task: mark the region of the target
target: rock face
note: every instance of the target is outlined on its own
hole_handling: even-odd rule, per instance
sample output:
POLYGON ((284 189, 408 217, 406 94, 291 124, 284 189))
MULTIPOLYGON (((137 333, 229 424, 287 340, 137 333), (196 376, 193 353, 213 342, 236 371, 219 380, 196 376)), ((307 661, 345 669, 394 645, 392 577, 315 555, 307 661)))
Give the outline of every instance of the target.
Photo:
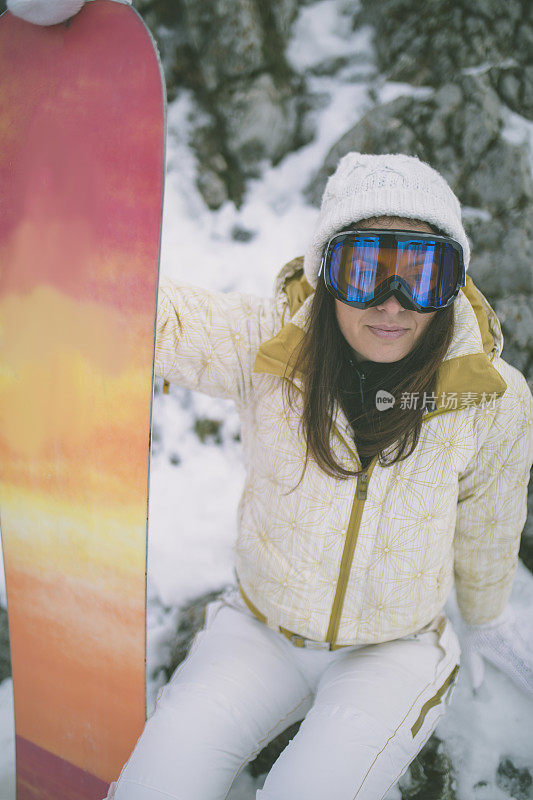
POLYGON ((530 772, 527 768, 517 768, 509 758, 505 758, 500 761, 497 769, 496 782, 497 786, 503 791, 508 793, 510 797, 515 798, 515 800, 529 800, 533 795, 533 779, 530 772))
POLYGON ((434 733, 410 765, 407 771, 402 777, 399 782, 402 796, 402 800, 455 800, 456 795, 453 789, 454 777, 453 767, 442 742, 434 733))
POLYGON ((379 67, 392 80, 414 84, 440 86, 444 79, 460 74, 463 70, 483 68, 497 94, 511 109, 533 119, 533 68, 531 56, 533 49, 533 8, 527 0, 508 0, 504 4, 494 0, 474 0, 468 3, 451 3, 447 0, 434 0, 426 13, 420 13, 420 7, 409 0, 389 0, 377 4, 371 0, 362 0, 363 18, 380 31, 375 43, 379 67))
POLYGON ((137 6, 157 38, 166 75, 169 99, 174 97, 177 86, 189 87, 194 93, 198 109, 190 141, 198 160, 198 186, 208 206, 216 209, 228 198, 240 204, 246 178, 257 176, 263 163, 275 163, 304 140, 301 119, 304 106, 303 82, 290 68, 284 56, 291 24, 298 10, 298 0, 215 0, 211 4, 198 3, 193 0, 142 0, 137 6))

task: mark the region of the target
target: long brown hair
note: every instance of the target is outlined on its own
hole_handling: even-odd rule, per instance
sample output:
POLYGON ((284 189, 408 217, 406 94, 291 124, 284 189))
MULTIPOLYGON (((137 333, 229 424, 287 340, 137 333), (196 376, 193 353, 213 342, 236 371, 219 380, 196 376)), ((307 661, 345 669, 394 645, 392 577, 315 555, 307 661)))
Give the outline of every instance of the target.
POLYGON ((354 418, 349 405, 350 386, 353 386, 353 367, 350 363, 350 348, 339 327, 335 312, 335 299, 328 291, 323 281, 319 279, 311 304, 309 324, 285 382, 286 396, 291 406, 294 400, 294 378, 299 371, 303 377, 303 411, 300 424, 306 443, 306 455, 302 477, 311 456, 329 476, 345 479, 358 475, 365 470, 347 469, 336 460, 331 447, 331 435, 336 404, 340 405, 352 426, 358 452, 362 457, 379 455, 380 466, 389 466, 410 456, 419 441, 423 415, 428 409, 417 401, 416 408, 402 408, 400 401, 403 392, 415 393, 418 399, 435 390, 437 371, 450 345, 453 335, 454 304, 437 311, 413 349, 402 359, 392 365, 386 389, 395 397, 395 405, 383 412, 374 407, 366 410, 354 418), (388 459, 382 451, 397 443, 388 459))

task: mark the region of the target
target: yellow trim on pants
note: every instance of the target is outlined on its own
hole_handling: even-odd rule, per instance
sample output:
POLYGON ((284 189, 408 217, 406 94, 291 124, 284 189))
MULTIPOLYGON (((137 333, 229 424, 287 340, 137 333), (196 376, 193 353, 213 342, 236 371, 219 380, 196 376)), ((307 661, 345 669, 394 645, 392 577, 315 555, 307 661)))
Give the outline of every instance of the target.
POLYGON ((459 665, 456 665, 444 683, 439 689, 436 694, 424 703, 419 716, 411 728, 413 738, 415 737, 421 727, 428 712, 433 706, 438 705, 447 689, 452 684, 459 669, 459 665))

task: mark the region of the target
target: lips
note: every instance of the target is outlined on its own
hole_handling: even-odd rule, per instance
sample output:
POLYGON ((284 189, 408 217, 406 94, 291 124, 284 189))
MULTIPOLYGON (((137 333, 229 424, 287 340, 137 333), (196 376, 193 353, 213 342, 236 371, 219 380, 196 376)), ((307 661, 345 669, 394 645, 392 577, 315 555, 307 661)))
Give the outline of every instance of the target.
POLYGON ((368 326, 370 327, 377 330, 389 331, 390 332, 394 331, 396 332, 403 331, 407 330, 407 329, 400 327, 396 327, 376 326, 368 326))
POLYGON ((393 340, 398 339, 406 333, 408 329, 402 328, 385 328, 374 326, 368 326, 372 334, 376 337, 382 340, 393 340))

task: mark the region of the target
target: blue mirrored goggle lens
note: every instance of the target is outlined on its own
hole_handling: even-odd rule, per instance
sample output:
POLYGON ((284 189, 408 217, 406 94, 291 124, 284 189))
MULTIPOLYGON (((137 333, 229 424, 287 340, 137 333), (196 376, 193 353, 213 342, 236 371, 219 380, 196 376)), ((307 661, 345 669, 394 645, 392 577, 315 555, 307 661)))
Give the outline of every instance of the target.
POLYGON ((330 284, 340 298, 352 302, 367 302, 373 299, 390 284, 394 278, 400 280, 413 299, 421 306, 441 306, 446 304, 455 293, 460 270, 460 260, 457 250, 447 242, 411 239, 397 242, 390 236, 383 238, 367 235, 360 237, 350 237, 334 242, 328 254, 326 266, 328 270, 330 284))

